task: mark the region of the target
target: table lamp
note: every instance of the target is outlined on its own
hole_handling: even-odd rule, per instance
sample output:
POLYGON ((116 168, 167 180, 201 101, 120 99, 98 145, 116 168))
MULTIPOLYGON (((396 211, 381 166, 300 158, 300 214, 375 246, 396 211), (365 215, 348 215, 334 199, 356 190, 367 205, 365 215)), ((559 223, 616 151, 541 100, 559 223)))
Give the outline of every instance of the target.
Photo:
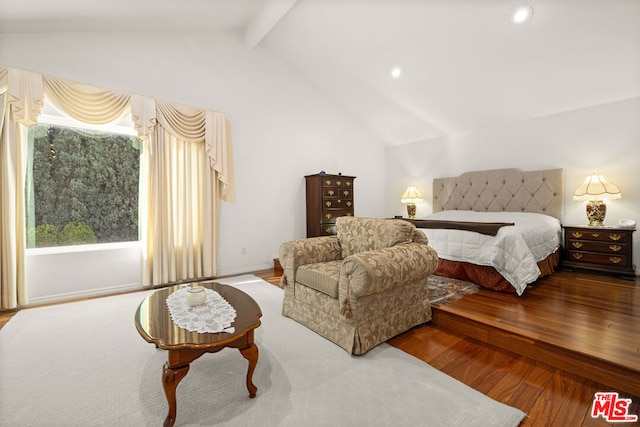
POLYGON ((402 194, 401 202, 407 204, 407 212, 409 218, 415 218, 416 210, 416 203, 423 201, 423 197, 416 188, 415 186, 409 186, 406 191, 402 194))
POLYGON ((604 226, 603 222, 606 214, 606 206, 602 199, 621 199, 621 192, 617 186, 609 182, 601 175, 595 173, 590 176, 587 176, 583 184, 576 189, 573 196, 573 201, 579 201, 588 200, 586 207, 586 213, 589 220, 589 226, 604 226))

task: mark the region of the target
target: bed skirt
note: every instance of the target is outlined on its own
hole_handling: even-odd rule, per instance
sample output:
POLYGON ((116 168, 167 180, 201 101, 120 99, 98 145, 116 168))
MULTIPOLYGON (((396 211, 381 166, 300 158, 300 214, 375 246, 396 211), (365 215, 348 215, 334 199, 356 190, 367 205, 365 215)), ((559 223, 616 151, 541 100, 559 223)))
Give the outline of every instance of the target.
MULTIPOLYGON (((477 284, 485 288, 501 292, 511 293, 515 293, 516 289, 493 267, 479 265, 463 262, 451 261, 444 259, 440 259, 437 270, 432 274, 436 275, 467 281, 477 284)), ((543 260, 537 263, 541 273, 538 277, 539 278, 552 274, 556 269, 559 264, 560 256, 558 250, 543 260)))

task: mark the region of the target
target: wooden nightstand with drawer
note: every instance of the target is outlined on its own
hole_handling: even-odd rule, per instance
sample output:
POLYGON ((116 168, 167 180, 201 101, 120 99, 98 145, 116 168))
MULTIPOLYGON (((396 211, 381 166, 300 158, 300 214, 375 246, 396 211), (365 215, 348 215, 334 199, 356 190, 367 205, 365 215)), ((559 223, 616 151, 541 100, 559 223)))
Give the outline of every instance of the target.
POLYGON ((635 269, 632 252, 633 244, 633 233, 636 229, 629 229, 613 227, 567 226, 563 226, 564 232, 564 243, 565 257, 563 267, 586 269, 619 274, 630 279, 635 279, 635 269))

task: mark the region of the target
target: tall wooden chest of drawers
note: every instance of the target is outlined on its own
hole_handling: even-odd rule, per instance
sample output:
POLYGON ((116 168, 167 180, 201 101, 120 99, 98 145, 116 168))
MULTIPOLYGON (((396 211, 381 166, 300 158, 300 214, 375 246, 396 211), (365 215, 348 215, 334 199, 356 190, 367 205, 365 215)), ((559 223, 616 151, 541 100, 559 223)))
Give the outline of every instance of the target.
POLYGON ((313 237, 331 235, 336 234, 335 223, 336 218, 342 216, 354 216, 354 203, 353 190, 355 177, 351 176, 324 174, 316 174, 314 175, 305 176, 306 184, 306 203, 307 237, 313 237))
POLYGON ((610 227, 564 226, 565 259, 563 265, 567 267, 581 268, 606 272, 617 273, 629 278, 635 278, 635 268, 632 254, 634 229, 610 227))

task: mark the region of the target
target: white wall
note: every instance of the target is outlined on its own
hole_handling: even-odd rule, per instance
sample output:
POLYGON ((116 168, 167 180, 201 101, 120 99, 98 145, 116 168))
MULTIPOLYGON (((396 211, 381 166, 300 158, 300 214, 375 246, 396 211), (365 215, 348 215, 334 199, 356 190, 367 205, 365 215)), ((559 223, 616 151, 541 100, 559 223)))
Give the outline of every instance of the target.
MULTIPOLYGON (((466 171, 514 167, 523 170, 563 168, 565 185, 564 224, 586 224, 585 202, 573 202, 571 195, 591 172, 601 173, 622 190, 622 200, 607 201, 607 215, 604 225, 615 225, 620 219, 627 218, 640 222, 640 168, 637 163, 640 158, 640 97, 567 112, 515 123, 505 126, 393 147, 386 149, 386 215, 406 215, 406 207, 400 203, 400 197, 407 185, 416 185, 425 198, 425 202, 417 205, 417 217, 431 214, 432 179, 436 177, 456 176, 466 171)), ((635 232, 634 237, 634 263, 640 267, 640 232, 635 232)))
POLYGON ((128 242, 119 244, 85 245, 61 248, 43 248, 31 249, 27 251, 27 266, 29 285, 28 290, 29 298, 31 303, 47 302, 91 295, 108 294, 140 287, 141 279, 140 259, 141 247, 140 242, 128 242))
MULTIPOLYGON (((221 208, 218 275, 240 273, 269 267, 282 241, 306 236, 304 175, 325 171, 356 176, 354 191, 356 216, 382 216, 384 212, 384 146, 347 118, 336 105, 265 48, 248 49, 241 43, 241 34, 152 34, 148 33, 112 34, 78 34, 0 35, 0 65, 28 69, 59 77, 142 94, 225 112, 232 125, 238 203, 232 205, 224 204, 221 208)), ((91 260, 62 255, 28 262, 28 284, 31 289, 47 288, 50 295, 63 293, 70 280, 89 289, 96 287, 96 280, 91 274, 75 277, 70 271, 91 260)), ((102 262, 115 268, 124 268, 116 263, 117 255, 105 254, 102 262)), ((117 285, 121 278, 114 274, 111 281, 102 278, 100 287, 117 285)))
MULTIPOLYGON (((225 112, 232 123, 238 202, 234 205, 222 204, 218 264, 220 276, 268 268, 282 241, 305 236, 304 175, 322 171, 355 175, 355 215, 387 216, 407 213, 399 198, 408 184, 417 185, 429 201, 433 177, 452 176, 468 170, 515 167, 526 170, 561 167, 565 170, 565 224, 586 222, 583 204, 571 202, 570 194, 593 170, 602 173, 621 188, 623 199, 608 202, 608 225, 622 218, 640 219, 640 168, 636 167, 640 148, 640 98, 632 99, 449 137, 386 148, 353 122, 338 107, 266 48, 246 49, 239 34, 204 35, 135 33, 111 34, 0 35, 0 64, 34 70, 55 76, 138 93, 225 112)), ((104 252, 97 261, 95 254, 31 258, 28 262, 29 287, 39 299, 49 296, 127 285, 130 277, 140 277, 137 263, 121 262, 136 256, 126 252, 104 252), (96 279, 92 271, 95 262, 114 267, 96 279), (84 266, 85 274, 77 275, 78 266, 84 266)), ((636 233, 634 246, 635 264, 640 266, 640 234, 636 233)), ((431 213, 430 201, 418 205, 418 216, 431 213)))

